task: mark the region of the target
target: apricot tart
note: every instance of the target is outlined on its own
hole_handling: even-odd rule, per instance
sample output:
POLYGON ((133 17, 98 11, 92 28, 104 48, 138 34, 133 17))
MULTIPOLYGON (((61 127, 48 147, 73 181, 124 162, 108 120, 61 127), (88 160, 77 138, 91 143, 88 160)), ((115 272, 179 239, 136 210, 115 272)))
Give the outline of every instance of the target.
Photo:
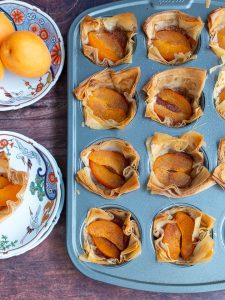
POLYGON ((120 264, 135 259, 141 252, 141 246, 139 229, 137 223, 131 216, 130 212, 119 209, 109 209, 91 208, 87 215, 83 232, 83 236, 84 244, 83 242, 84 253, 79 258, 83 261, 87 261, 98 264, 111 265, 120 264))
POLYGON ((110 17, 100 18, 94 18, 90 16, 86 16, 82 21, 80 25, 80 33, 82 46, 84 55, 97 65, 105 67, 110 66, 115 66, 124 63, 132 63, 132 56, 134 45, 134 41, 133 39, 136 33, 137 25, 137 20, 133 13, 127 12, 110 17))
POLYGON ((146 19, 143 24, 143 29, 146 35, 147 40, 146 43, 148 51, 148 58, 165 64, 173 65, 186 62, 186 61, 197 58, 194 54, 198 44, 198 39, 200 35, 202 29, 204 25, 200 17, 196 17, 188 15, 176 10, 168 11, 155 14, 146 19))
POLYGON ((151 168, 151 174, 146 187, 154 194, 158 194, 173 198, 177 198, 190 196, 206 189, 215 184, 211 178, 211 174, 204 165, 204 156, 200 149, 204 144, 204 139, 202 135, 194 131, 190 131, 178 137, 173 137, 169 135, 161 133, 155 133, 153 137, 148 138, 146 144, 149 155, 151 168))
POLYGON ((213 178, 221 187, 225 188, 225 138, 224 138, 222 139, 221 139, 219 144, 218 151, 218 165, 215 169, 213 173, 213 178))
POLYGON ((122 140, 113 139, 111 140, 107 140, 90 146, 81 152, 81 158, 85 167, 78 171, 76 177, 77 181, 90 191, 100 195, 105 198, 114 199, 125 193, 138 189, 140 187, 138 171, 139 159, 139 155, 130 144, 122 140))
POLYGON ((183 265, 193 265, 210 261, 214 253, 214 242, 211 236, 211 232, 215 222, 214 218, 193 207, 181 207, 177 206, 160 213, 155 217, 153 225, 153 233, 156 257, 159 262, 168 262, 183 265))
POLYGON ((21 204, 23 200, 23 196, 26 188, 27 182, 27 174, 21 171, 17 171, 11 168, 10 169, 9 160, 5 153, 6 152, 0 152, 0 222, 11 215, 21 204))
POLYGON ((213 94, 215 103, 215 107, 217 111, 221 116, 224 120, 225 118, 225 67, 223 67, 220 72, 214 90, 213 94))
POLYGON ((222 7, 215 10, 209 14, 208 19, 208 26, 210 38, 210 43, 209 45, 214 52, 217 56, 217 57, 221 58, 224 63, 225 61, 225 7, 222 7))
POLYGON ((200 103, 202 92, 206 78, 206 70, 193 68, 175 68, 177 69, 172 69, 161 72, 153 76, 143 88, 147 95, 146 100, 146 108, 145 117, 148 117, 155 121, 170 127, 180 127, 192 122, 200 117, 203 113, 200 103))
POLYGON ((136 105, 135 94, 137 84, 140 78, 140 69, 138 66, 133 68, 126 69, 116 72, 111 70, 107 70, 94 74, 79 85, 74 91, 76 98, 82 102, 85 122, 85 125, 91 128, 98 129, 123 128, 129 124, 134 117, 137 109, 136 105))

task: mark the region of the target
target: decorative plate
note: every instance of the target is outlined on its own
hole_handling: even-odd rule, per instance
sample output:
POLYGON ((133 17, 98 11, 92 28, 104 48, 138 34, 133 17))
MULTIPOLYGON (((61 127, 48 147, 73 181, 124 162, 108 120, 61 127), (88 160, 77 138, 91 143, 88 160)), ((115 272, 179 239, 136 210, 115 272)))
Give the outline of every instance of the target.
POLYGON ((10 161, 10 166, 17 170, 28 172, 28 182, 24 197, 23 203, 14 211, 12 215, 0 223, 0 259, 16 255, 27 251, 33 247, 38 241, 49 229, 53 221, 57 214, 63 200, 64 194, 63 184, 61 174, 55 161, 51 155, 45 148, 34 141, 22 135, 16 133, 4 131, 0 131, 0 150, 5 152, 10 161))
POLYGON ((42 39, 46 44, 51 54, 52 60, 50 69, 44 76, 37 78, 24 78, 14 75, 6 70, 4 78, 0 82, 0 111, 13 110, 18 109, 33 104, 45 96, 56 83, 62 71, 65 58, 65 50, 62 36, 56 23, 45 13, 38 8, 21 1, 1 1, 0 6, 0 10, 7 14, 8 17, 13 24, 16 30, 24 30, 31 31, 42 38, 42 39))

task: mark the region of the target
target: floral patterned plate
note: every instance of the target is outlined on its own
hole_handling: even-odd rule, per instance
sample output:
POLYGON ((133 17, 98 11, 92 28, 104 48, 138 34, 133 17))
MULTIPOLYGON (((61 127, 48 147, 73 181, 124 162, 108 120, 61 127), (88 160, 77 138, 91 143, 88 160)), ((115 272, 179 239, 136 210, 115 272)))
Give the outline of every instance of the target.
POLYGON ((0 151, 4 151, 10 160, 10 166, 17 170, 28 172, 28 183, 23 202, 15 211, 12 215, 0 223, 0 259, 5 258, 23 253, 27 251, 37 244, 39 240, 50 228, 64 200, 64 188, 61 173, 54 159, 51 155, 45 148, 34 141, 22 135, 16 133, 4 131, 0 131, 0 151))
POLYGON ((16 30, 24 30, 31 31, 42 38, 42 39, 46 44, 51 54, 52 60, 50 70, 43 76, 39 78, 24 78, 16 76, 5 70, 5 76, 0 82, 0 111, 12 110, 21 108, 32 104, 44 97, 56 83, 62 71, 65 58, 65 50, 62 36, 57 25, 48 15, 37 8, 21 1, 11 1, 7 0, 5 1, 0 1, 0 10, 7 14, 8 17, 13 24, 16 30))

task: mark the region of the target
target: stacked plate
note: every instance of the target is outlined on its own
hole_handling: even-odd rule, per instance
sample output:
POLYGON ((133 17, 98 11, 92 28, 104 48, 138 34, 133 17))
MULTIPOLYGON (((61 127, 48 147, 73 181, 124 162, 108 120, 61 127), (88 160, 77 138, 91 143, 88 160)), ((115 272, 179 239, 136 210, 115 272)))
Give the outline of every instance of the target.
POLYGON ((25 171, 28 175, 28 181, 22 204, 7 218, 0 223, 0 259, 3 259, 22 254, 40 244, 50 233, 59 219, 64 203, 64 186, 60 169, 59 169, 55 160, 49 152, 44 147, 32 140, 22 135, 12 132, 0 131, 0 151, 4 151, 9 159, 10 167, 18 171, 25 171))

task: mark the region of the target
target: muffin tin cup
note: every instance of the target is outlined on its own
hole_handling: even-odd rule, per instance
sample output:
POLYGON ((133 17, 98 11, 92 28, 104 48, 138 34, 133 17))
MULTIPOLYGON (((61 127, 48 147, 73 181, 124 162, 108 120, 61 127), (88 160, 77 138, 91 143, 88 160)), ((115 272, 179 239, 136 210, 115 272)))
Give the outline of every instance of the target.
POLYGON ((160 292, 199 292, 225 289, 225 273, 222 267, 222 263, 225 259, 225 211, 224 190, 216 185, 200 193, 187 198, 173 199, 162 196, 151 194, 146 187, 150 172, 148 153, 145 145, 146 139, 156 132, 166 133, 173 136, 179 136, 187 131, 194 130, 204 135, 206 146, 204 150, 209 161, 209 170, 212 171, 217 166, 217 148, 219 140, 225 135, 224 127, 225 121, 219 117, 214 106, 213 95, 213 89, 219 70, 214 73, 209 74, 203 91, 205 99, 204 115, 190 125, 179 128, 169 128, 144 117, 145 107, 145 95, 142 90, 146 82, 156 73, 173 68, 177 66, 167 66, 148 59, 144 33, 141 27, 145 19, 155 13, 169 9, 179 9, 188 14, 201 17, 205 25, 201 34, 201 43, 197 59, 176 67, 193 67, 208 69, 218 64, 218 59, 209 47, 209 38, 207 30, 207 16, 211 11, 224 4, 223 1, 212 1, 210 9, 205 8, 204 1, 198 0, 189 1, 149 0, 135 1, 129 0, 112 3, 87 10, 77 17, 71 27, 68 37, 68 145, 67 226, 67 244, 68 252, 73 263, 83 274, 94 279, 108 283, 135 289, 160 292), (90 14, 94 17, 113 15, 129 11, 136 15, 138 21, 137 38, 137 46, 133 56, 133 63, 117 66, 112 70, 120 70, 124 68, 140 66, 141 70, 141 77, 137 87, 139 102, 137 114, 129 125, 122 130, 96 130, 82 126, 83 116, 79 101, 75 99, 72 92, 74 88, 91 75, 104 69, 89 61, 82 53, 80 46, 79 24, 83 17, 90 14), (194 206, 215 218, 216 222, 213 231, 213 238, 215 242, 215 253, 210 263, 195 265, 188 268, 178 268, 175 264, 157 262, 151 236, 151 228, 154 217, 161 209, 165 209, 170 206, 183 204, 194 206), (83 251, 80 238, 82 225, 89 209, 95 207, 113 206, 120 206, 134 214, 140 224, 142 235, 142 252, 140 256, 126 264, 116 268, 99 265, 80 261, 78 257, 83 251), (74 180, 74 176, 80 168, 80 153, 89 145, 107 138, 120 138, 131 144, 140 155, 139 171, 140 175, 140 189, 123 195, 115 200, 108 200, 88 191, 74 180))

